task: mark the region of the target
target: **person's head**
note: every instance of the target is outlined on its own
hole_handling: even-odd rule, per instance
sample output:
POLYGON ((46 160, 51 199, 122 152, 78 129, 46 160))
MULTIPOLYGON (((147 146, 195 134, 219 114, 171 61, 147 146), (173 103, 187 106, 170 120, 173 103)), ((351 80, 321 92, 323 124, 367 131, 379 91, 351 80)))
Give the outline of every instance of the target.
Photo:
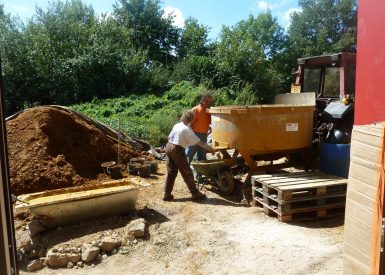
POLYGON ((180 121, 184 123, 185 125, 189 125, 194 119, 194 112, 190 110, 185 110, 187 111, 184 111, 180 119, 180 121))
POLYGON ((212 93, 210 91, 206 91, 208 92, 203 93, 200 100, 200 103, 203 107, 208 108, 209 108, 212 102, 212 97, 213 99, 212 93))

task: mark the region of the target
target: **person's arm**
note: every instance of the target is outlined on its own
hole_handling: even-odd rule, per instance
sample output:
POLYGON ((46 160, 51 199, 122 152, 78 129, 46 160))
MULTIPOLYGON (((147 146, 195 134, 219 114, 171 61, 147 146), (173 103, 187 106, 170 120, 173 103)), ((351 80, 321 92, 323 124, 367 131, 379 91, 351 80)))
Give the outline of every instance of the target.
POLYGON ((210 146, 208 144, 201 141, 200 141, 196 144, 203 148, 209 152, 213 154, 214 152, 215 154, 216 150, 210 146))

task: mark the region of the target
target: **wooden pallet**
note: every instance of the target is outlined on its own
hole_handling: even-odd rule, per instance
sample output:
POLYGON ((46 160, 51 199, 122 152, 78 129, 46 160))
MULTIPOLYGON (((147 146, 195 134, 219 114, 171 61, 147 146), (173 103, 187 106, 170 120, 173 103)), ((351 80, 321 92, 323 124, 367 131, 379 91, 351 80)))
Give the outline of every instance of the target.
POLYGON ((327 218, 344 215, 345 206, 327 206, 319 208, 304 209, 300 212, 290 213, 284 213, 280 212, 276 209, 264 204, 263 202, 259 202, 263 205, 264 212, 270 216, 276 216, 280 221, 285 222, 305 221, 310 220, 316 220, 324 218, 327 218))
POLYGON ((291 173, 258 175, 252 176, 252 185, 258 190, 263 189, 263 193, 278 201, 299 200, 303 200, 307 198, 321 197, 327 195, 339 193, 342 194, 346 194, 347 183, 347 179, 342 178, 320 172, 311 172, 309 173, 303 172, 291 173))
POLYGON ((263 207, 265 212, 270 215, 276 215, 282 221, 289 221, 309 219, 314 219, 331 216, 337 213, 343 212, 345 205, 346 197, 347 179, 342 178, 318 172, 301 172, 297 173, 289 173, 258 175, 252 176, 252 183, 253 205, 263 207))

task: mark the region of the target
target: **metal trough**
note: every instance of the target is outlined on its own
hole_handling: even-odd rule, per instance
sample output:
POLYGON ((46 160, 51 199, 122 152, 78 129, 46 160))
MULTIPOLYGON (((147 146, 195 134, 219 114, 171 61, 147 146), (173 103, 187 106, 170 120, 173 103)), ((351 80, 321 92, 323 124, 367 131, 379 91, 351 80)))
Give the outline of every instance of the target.
POLYGON ((63 225, 70 224, 94 218, 125 213, 134 210, 137 200, 138 188, 146 186, 144 184, 133 182, 132 179, 122 179, 94 185, 66 188, 36 193, 24 195, 19 197, 25 203, 17 205, 15 209, 28 208, 33 215, 47 228, 51 228, 63 225))

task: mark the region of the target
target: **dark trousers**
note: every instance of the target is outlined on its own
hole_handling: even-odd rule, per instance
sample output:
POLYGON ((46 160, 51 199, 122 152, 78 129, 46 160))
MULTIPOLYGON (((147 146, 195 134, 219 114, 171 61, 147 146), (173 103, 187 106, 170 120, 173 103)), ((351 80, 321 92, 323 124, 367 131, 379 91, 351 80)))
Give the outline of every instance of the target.
POLYGON ((184 148, 180 146, 169 143, 166 145, 167 165, 167 174, 164 187, 164 192, 171 195, 176 178, 177 176, 179 170, 190 192, 193 194, 199 192, 195 185, 193 173, 188 163, 184 148))

